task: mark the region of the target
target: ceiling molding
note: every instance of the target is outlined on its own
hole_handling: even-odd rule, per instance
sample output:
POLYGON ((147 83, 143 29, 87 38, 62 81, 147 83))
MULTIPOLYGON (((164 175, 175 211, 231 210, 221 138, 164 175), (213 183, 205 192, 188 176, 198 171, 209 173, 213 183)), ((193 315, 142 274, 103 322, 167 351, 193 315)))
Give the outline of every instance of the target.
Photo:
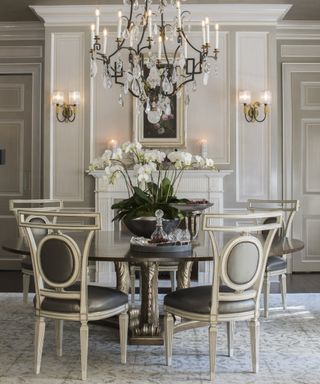
MULTIPOLYGON (((193 4, 183 5, 183 8, 191 12, 192 18, 191 22, 201 22, 204 16, 209 17, 212 21, 227 24, 268 24, 277 24, 284 17, 292 5, 284 4, 193 4)), ((93 5, 79 5, 75 6, 71 5, 55 6, 36 5, 29 7, 44 21, 45 26, 78 25, 89 25, 94 22, 95 18, 94 14, 97 6, 93 5)), ((113 24, 117 22, 117 11, 125 8, 121 5, 98 5, 101 13, 100 22, 103 24, 113 24)), ((176 11, 174 7, 169 7, 165 14, 169 17, 175 17, 176 11)), ((152 6, 156 12, 158 6, 152 6)))

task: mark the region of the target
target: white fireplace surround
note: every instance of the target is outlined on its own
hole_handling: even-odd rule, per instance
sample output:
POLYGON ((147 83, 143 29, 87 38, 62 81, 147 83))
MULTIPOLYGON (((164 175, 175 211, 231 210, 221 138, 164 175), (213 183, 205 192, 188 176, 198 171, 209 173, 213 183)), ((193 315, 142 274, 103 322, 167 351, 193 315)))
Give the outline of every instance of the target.
MULTIPOLYGON (((223 197, 224 192, 223 183, 224 176, 230 175, 233 171, 229 170, 218 171, 198 170, 186 170, 183 175, 179 186, 178 197, 182 197, 190 199, 205 199, 214 204, 207 212, 221 212, 224 206, 223 197)), ((126 198, 128 195, 124 181, 121 177, 115 185, 110 184, 106 178, 103 169, 89 173, 95 178, 95 209, 101 213, 102 226, 102 230, 112 231, 116 229, 112 219, 114 216, 114 212, 111 207, 115 201, 126 198)), ((96 278, 97 282, 113 286, 116 284, 116 280, 113 263, 98 262, 96 268, 96 278)), ((212 275, 212 262, 199 262, 198 277, 200 283, 209 283, 212 275)))

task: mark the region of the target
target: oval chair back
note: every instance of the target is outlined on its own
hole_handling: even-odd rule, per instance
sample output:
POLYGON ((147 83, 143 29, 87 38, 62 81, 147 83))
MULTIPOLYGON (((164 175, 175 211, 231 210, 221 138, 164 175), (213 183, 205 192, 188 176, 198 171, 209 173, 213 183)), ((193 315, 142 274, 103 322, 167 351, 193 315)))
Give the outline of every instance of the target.
POLYGON ((36 295, 36 310, 40 311, 41 303, 44 298, 72 300, 80 301, 80 312, 82 316, 86 316, 87 310, 87 268, 90 245, 95 231, 100 229, 100 213, 76 213, 44 211, 40 213, 43 221, 36 218, 38 210, 33 211, 29 210, 18 210, 19 226, 23 229, 30 248, 35 281, 36 295), (81 249, 76 241, 80 231, 81 235, 79 242, 81 245, 81 249), (80 285, 74 285, 78 281, 80 285), (39 236, 41 230, 43 235, 39 236))
POLYGON ((219 302, 237 302, 250 299, 255 301, 255 311, 259 313, 259 301, 262 285, 265 266, 272 242, 276 232, 281 227, 282 217, 282 213, 278 211, 269 212, 241 214, 204 214, 203 229, 208 232, 213 250, 214 262, 211 308, 211 318, 217 318, 219 314, 219 302), (226 235, 231 238, 222 249, 219 249, 219 234, 226 235), (268 231, 267 239, 257 236, 257 232, 268 231), (272 217, 275 222, 258 224, 257 221, 268 219, 272 217), (217 225, 212 223, 218 219, 221 222, 217 225))
MULTIPOLYGON (((40 212, 45 211, 60 211, 63 207, 63 200, 57 199, 15 199, 9 201, 9 209, 15 216, 18 224, 18 210, 30 210, 38 213, 34 214, 34 219, 38 218, 41 219, 42 217, 40 212)), ((22 228, 18 227, 20 236, 24 236, 24 232, 23 232, 22 228)), ((41 234, 41 231, 38 233, 41 234)))

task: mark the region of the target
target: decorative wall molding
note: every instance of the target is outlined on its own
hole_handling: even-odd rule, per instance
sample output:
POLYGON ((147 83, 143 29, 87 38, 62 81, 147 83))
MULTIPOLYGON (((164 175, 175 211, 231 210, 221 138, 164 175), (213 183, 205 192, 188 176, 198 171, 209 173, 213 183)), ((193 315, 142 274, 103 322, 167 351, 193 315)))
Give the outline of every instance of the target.
POLYGON ((320 141, 320 118, 316 119, 302 119, 301 124, 301 139, 302 147, 304 152, 303 157, 304 164, 303 169, 304 181, 303 179, 304 189, 304 194, 320 193, 320 155, 318 155, 318 162, 314 160, 315 154, 319 154, 318 144, 320 141))
POLYGON ((4 83, 0 83, 0 112, 20 112, 24 111, 24 85, 22 84, 4 83))
MULTIPOLYGON (((268 24, 266 25, 275 24, 284 17, 292 5, 282 4, 191 4, 186 4, 185 8, 191 12, 192 16, 192 22, 201 22, 204 15, 218 22, 234 24, 251 24, 255 25, 268 24)), ((75 6, 71 5, 57 6, 38 5, 29 7, 44 20, 45 26, 78 25, 90 25, 94 19, 94 13, 97 5, 79 5, 75 6)), ((118 9, 123 9, 122 5, 101 5, 100 3, 99 7, 101 14, 100 20, 102 24, 105 23, 114 24, 118 18, 116 17, 118 9)), ((176 13, 175 9, 171 8, 167 13, 169 17, 174 17, 176 13)), ((153 5, 152 8, 157 9, 157 5, 153 5)))
POLYGON ((283 81, 282 85, 283 93, 283 135, 286 139, 283 148, 283 184, 284 198, 289 199, 293 199, 292 170, 292 130, 293 125, 292 118, 292 99, 286 95, 292 95, 292 77, 293 73, 306 72, 320 72, 320 63, 282 63, 282 77, 283 81))
POLYGON ((84 116, 83 112, 84 88, 84 81, 85 77, 84 68, 85 53, 84 52, 84 33, 80 32, 59 32, 51 34, 51 78, 50 97, 55 90, 67 92, 75 90, 80 91, 82 102, 79 107, 75 121, 72 123, 61 123, 56 120, 54 105, 51 109, 51 140, 50 145, 51 159, 50 196, 68 201, 84 201, 84 176, 85 172, 84 163, 84 116))
POLYGON ((315 58, 320 57, 320 45, 281 45, 281 57, 286 58, 298 57, 302 58, 306 57, 315 58))
POLYGON ((45 36, 44 35, 44 27, 42 22, 14 22, 10 23, 6 22, 0 22, 0 41, 5 40, 44 40, 45 36))
MULTIPOLYGON (((236 129, 237 141, 237 151, 236 166, 237 170, 236 179, 236 196, 237 202, 245 202, 250 198, 268 199, 270 196, 270 179, 271 181, 270 169, 271 133, 270 114, 263 123, 247 123, 243 115, 243 111, 242 106, 237 103, 237 125, 236 129)), ((270 89, 268 64, 269 60, 268 51, 268 32, 236 32, 236 92, 247 89, 253 91, 253 100, 263 89, 270 89)))
POLYGON ((0 46, 0 59, 9 59, 24 58, 22 59, 31 58, 42 58, 42 46, 29 46, 25 45, 27 46, 0 46))
POLYGON ((5 139, 10 134, 10 140, 6 143, 1 143, 6 145, 8 151, 12 151, 16 154, 18 166, 18 173, 9 177, 5 177, 1 182, 0 196, 15 198, 22 197, 24 192, 23 189, 24 165, 24 134, 24 120, 8 120, 0 119, 0 132, 2 128, 10 132, 1 136, 5 139), (5 186, 8 186, 8 183, 10 183, 10 191, 5 190, 5 186))
POLYGON ((0 63, 0 74, 30 74, 32 77, 32 147, 31 172, 33 176, 31 184, 31 196, 36 197, 40 197, 40 185, 39 180, 41 180, 41 139, 42 141, 41 132, 41 102, 42 96, 41 89, 42 67, 41 63, 0 63))
POLYGON ((304 81, 302 82, 301 83, 301 109, 304 110, 320 110, 320 82, 310 82, 304 81), (315 93, 312 91, 317 91, 317 94, 313 94, 315 93))

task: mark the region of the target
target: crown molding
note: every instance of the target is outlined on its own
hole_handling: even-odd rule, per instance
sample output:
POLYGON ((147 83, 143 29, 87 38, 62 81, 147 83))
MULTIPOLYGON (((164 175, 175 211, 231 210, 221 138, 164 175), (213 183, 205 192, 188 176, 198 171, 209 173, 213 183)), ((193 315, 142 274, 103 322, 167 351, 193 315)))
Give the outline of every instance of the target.
POLYGON ((276 39, 281 40, 320 40, 320 21, 281 21, 276 27, 276 39))
POLYGON ((0 22, 0 40, 44 40, 44 27, 43 23, 39 22, 10 22, 12 23, 4 22, 0 22))
MULTIPOLYGON (((254 24, 275 25, 282 19, 292 6, 285 4, 190 4, 183 4, 181 9, 190 11, 192 16, 191 23, 200 22, 205 16, 210 18, 212 21, 226 24, 254 24)), ((29 6, 44 22, 46 26, 59 26, 88 25, 95 21, 95 9, 98 7, 94 5, 79 5, 75 6, 71 5, 51 6, 41 5, 29 6)), ((117 11, 121 9, 125 9, 123 5, 98 5, 101 14, 100 19, 101 24, 115 24, 117 21, 117 11)), ((168 6, 168 10, 165 11, 168 18, 176 16, 176 8, 168 6)), ((158 7, 154 4, 151 8, 156 12, 158 7)))

